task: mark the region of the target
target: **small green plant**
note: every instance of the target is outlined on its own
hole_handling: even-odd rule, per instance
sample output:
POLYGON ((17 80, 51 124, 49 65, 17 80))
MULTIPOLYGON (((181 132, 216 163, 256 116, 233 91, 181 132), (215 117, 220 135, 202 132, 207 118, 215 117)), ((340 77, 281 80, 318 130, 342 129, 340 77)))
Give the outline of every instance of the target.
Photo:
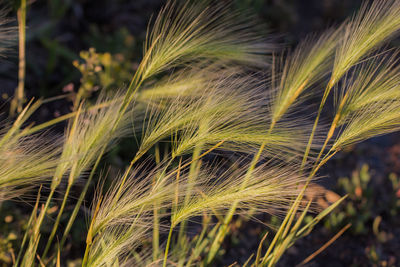
POLYGON ((97 54, 93 49, 81 54, 86 63, 75 63, 83 75, 82 86, 78 93, 71 113, 38 125, 28 124, 30 116, 49 100, 31 100, 9 126, 5 126, 0 137, 0 196, 2 201, 22 195, 26 192, 34 192, 36 196, 25 234, 13 258, 13 266, 61 266, 68 237, 85 199, 90 199, 91 208, 81 266, 209 266, 218 263, 218 257, 223 256, 222 243, 230 233, 235 216, 252 217, 259 213, 276 214, 278 229, 268 232, 244 265, 250 266, 274 266, 289 247, 312 231, 315 226, 347 197, 342 198, 307 221, 303 219, 314 209, 313 201, 303 198, 321 167, 341 149, 365 139, 400 130, 400 75, 396 50, 377 51, 400 30, 400 0, 387 0, 363 5, 359 12, 340 26, 304 41, 292 52, 282 54, 277 61, 278 46, 271 39, 260 36, 261 26, 246 14, 236 13, 223 4, 183 3, 168 2, 153 22, 145 41, 143 57, 126 89, 109 95, 103 92, 93 106, 85 100, 97 83, 106 87, 117 81, 107 71, 118 71, 119 66, 108 53, 97 54), (107 182, 106 175, 98 170, 102 159, 114 143, 135 135, 139 146, 132 154, 129 165, 107 182), (61 137, 51 139, 41 130, 66 119, 69 123, 61 137), (321 97, 315 117, 301 115, 304 103, 313 94, 321 97), (334 99, 333 121, 322 116, 332 94, 334 99), (72 189, 82 184, 75 199, 71 197, 72 189), (43 225, 52 225, 50 234, 43 232, 43 225), (93 181, 99 185, 93 194, 90 190, 93 181), (66 225, 59 223, 68 211, 66 225), (55 199, 58 194, 62 196, 58 206, 55 199), (66 209, 68 201, 73 208, 66 209), (321 126, 321 119, 328 128, 321 126))
POLYGON ((352 232, 356 235, 360 235, 374 233, 379 237, 382 237, 377 229, 382 220, 382 216, 396 216, 400 208, 399 198, 397 192, 399 188, 399 178, 393 173, 389 175, 390 185, 391 187, 389 191, 390 193, 386 202, 380 200, 379 193, 374 187, 371 180, 371 176, 368 165, 364 164, 360 170, 354 171, 351 178, 343 177, 338 180, 338 190, 342 190, 348 197, 341 208, 333 211, 325 221, 325 224, 328 229, 335 230, 349 222, 353 223, 352 232))
POLYGON ((338 179, 338 187, 344 190, 348 197, 344 204, 344 210, 339 209, 333 212, 329 217, 330 224, 335 228, 347 222, 351 221, 353 225, 352 230, 356 234, 366 234, 368 231, 366 224, 372 220, 374 215, 371 213, 374 203, 373 194, 374 196, 373 188, 369 186, 369 184, 371 177, 369 172, 368 165, 363 165, 361 169, 353 172, 351 179, 345 177, 338 179))
MULTIPOLYGON (((134 38, 125 31, 127 30, 121 30, 112 38, 117 38, 117 41, 113 40, 111 41, 122 43, 122 53, 111 54, 110 52, 98 53, 95 48, 91 48, 87 51, 82 51, 80 54, 82 61, 74 60, 73 65, 78 69, 82 76, 80 87, 78 90, 78 98, 87 98, 91 96, 93 92, 97 91, 100 89, 108 91, 112 90, 116 91, 124 84, 128 84, 131 78, 131 74, 134 70, 135 64, 131 62, 132 56, 132 48, 134 45, 134 38)), ((100 42, 100 40, 95 41, 95 43, 100 42)), ((112 46, 113 42, 108 45, 112 46)), ((100 39, 104 37, 96 37, 100 39)))
POLYGON ((400 205, 398 192, 399 186, 399 178, 393 173, 389 175, 389 179, 382 186, 388 186, 385 197, 382 197, 382 188, 377 187, 368 165, 365 164, 360 168, 352 172, 352 176, 339 178, 337 184, 337 191, 348 195, 347 199, 336 209, 329 214, 324 220, 325 229, 329 230, 334 233, 347 224, 351 223, 352 227, 348 234, 362 238, 368 238, 368 242, 365 246, 365 256, 373 266, 395 266, 393 261, 387 255, 386 247, 390 246, 390 242, 394 242, 392 230, 387 226, 396 223, 396 216, 400 209, 400 205), (382 228, 383 224, 386 227, 382 228))

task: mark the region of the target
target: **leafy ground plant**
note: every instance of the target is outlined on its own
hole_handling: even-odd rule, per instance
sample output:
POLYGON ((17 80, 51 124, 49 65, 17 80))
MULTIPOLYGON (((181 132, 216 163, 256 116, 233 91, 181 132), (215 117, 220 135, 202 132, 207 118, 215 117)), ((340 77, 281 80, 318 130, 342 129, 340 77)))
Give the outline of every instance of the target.
MULTIPOLYGON (((260 241, 259 249, 251 254, 243 266, 274 266, 289 247, 300 238, 310 233, 315 225, 343 201, 343 197, 324 210, 317 209, 312 198, 305 198, 320 168, 339 151, 347 146, 374 136, 397 131, 400 125, 400 76, 396 49, 381 48, 400 30, 400 0, 387 0, 364 4, 358 13, 340 25, 305 40, 293 51, 280 51, 280 46, 262 35, 263 28, 248 14, 237 13, 229 6, 216 3, 168 2, 150 25, 143 51, 143 57, 127 88, 111 95, 101 94, 95 104, 90 105, 84 86, 76 95, 71 113, 38 125, 28 123, 31 115, 52 99, 31 100, 22 108, 14 121, 3 126, 0 138, 0 201, 34 193, 37 197, 18 250, 9 252, 14 266, 65 266, 66 242, 86 199, 92 199, 81 266, 214 266, 223 255, 223 241, 230 233, 232 222, 236 217, 256 217, 261 213, 277 216, 281 220, 260 241), (133 136, 137 139, 138 149, 132 152, 130 162, 126 168, 117 172, 99 172, 103 156, 118 141, 133 136), (42 130, 64 120, 69 121, 62 137, 51 137, 42 130), (306 100, 319 95, 319 107, 315 110, 306 105, 306 100), (71 197, 71 190, 81 183, 77 198, 71 197), (322 111, 330 111, 333 102, 333 120, 322 111), (59 224, 66 212, 69 216, 65 225, 59 224), (60 207, 56 206, 55 196, 62 196, 60 207), (65 207, 69 201, 74 207, 67 211, 65 207), (93 182, 99 185, 92 194, 93 182), (309 213, 313 214, 312 219, 304 220, 309 213), (44 232, 49 224, 52 231, 44 232)), ((349 225, 337 233, 335 240, 349 225)))

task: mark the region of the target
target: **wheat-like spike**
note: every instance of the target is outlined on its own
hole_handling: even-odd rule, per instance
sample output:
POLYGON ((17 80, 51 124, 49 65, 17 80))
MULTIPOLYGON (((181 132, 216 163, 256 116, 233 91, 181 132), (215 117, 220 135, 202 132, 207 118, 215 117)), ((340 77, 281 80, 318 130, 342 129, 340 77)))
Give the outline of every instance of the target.
POLYGON ((172 100, 177 97, 187 97, 192 98, 204 96, 204 90, 207 90, 212 84, 216 85, 221 82, 221 77, 231 77, 237 75, 244 75, 244 70, 238 66, 233 66, 224 61, 220 61, 213 63, 206 61, 202 61, 190 65, 165 77, 156 83, 146 85, 140 92, 137 99, 146 103, 152 103, 161 104, 166 102, 164 101, 172 100))
POLYGON ((104 227, 121 224, 125 224, 131 222, 137 215, 142 213, 145 214, 152 211, 153 205, 156 201, 162 205, 171 201, 173 197, 173 193, 175 189, 175 185, 169 181, 162 181, 159 186, 154 187, 153 184, 154 179, 160 174, 158 168, 145 172, 139 167, 131 172, 117 200, 115 199, 118 195, 117 192, 120 186, 118 182, 122 179, 117 179, 117 181, 104 197, 101 203, 101 207, 98 212, 93 227, 93 233, 96 234, 101 232, 104 227))
POLYGON ((201 3, 196 3, 188 1, 184 4, 179 4, 171 0, 160 12, 155 21, 153 26, 146 39, 144 56, 140 71, 143 80, 165 70, 176 66, 182 63, 199 59, 220 60, 240 62, 252 65, 260 65, 265 66, 268 62, 268 55, 274 48, 270 41, 254 33, 255 22, 250 18, 231 11, 225 4, 218 4, 208 7, 201 3))
POLYGON ((277 166, 270 166, 266 163, 259 166, 255 169, 251 180, 247 184, 243 184, 248 166, 246 165, 237 169, 229 169, 221 172, 220 168, 205 170, 201 171, 194 182, 191 198, 187 204, 182 203, 177 210, 171 217, 171 222, 174 227, 182 221, 201 214, 208 212, 212 214, 216 212, 223 212, 229 208, 233 202, 238 201, 238 206, 237 213, 246 212, 246 210, 260 211, 276 215, 281 214, 289 207, 293 197, 297 196, 301 188, 297 187, 305 178, 298 175, 297 171, 289 167, 277 166))
MULTIPOLYGON (((164 102, 158 107, 150 107, 145 117, 147 122, 145 125, 145 129, 139 153, 148 149, 158 141, 172 134, 185 131, 189 134, 198 127, 201 120, 208 117, 219 121, 229 112, 238 114, 243 112, 242 103, 247 100, 238 98, 235 89, 244 85, 244 83, 249 86, 255 81, 241 76, 234 72, 228 72, 224 70, 215 74, 211 74, 216 78, 206 81, 204 78, 202 83, 196 84, 193 89, 194 93, 190 93, 182 92, 182 95, 177 95, 172 99, 164 102), (227 95, 227 90, 224 86, 231 90, 231 94, 227 95), (236 81, 237 85, 232 84, 236 81)), ((206 77, 209 72, 206 70, 201 70, 201 76, 206 77)), ((185 76, 179 81, 174 81, 173 84, 178 83, 185 83, 185 76)), ((188 80, 191 81, 190 75, 188 80)))
POLYGON ((383 102, 373 103, 365 106, 350 116, 346 120, 346 125, 345 125, 332 146, 332 150, 338 150, 348 145, 362 141, 372 137, 389 133, 400 130, 400 102, 397 98, 396 100, 383 102))
POLYGON ((274 93, 274 99, 271 104, 272 121, 277 122, 288 112, 289 108, 299 102, 301 95, 316 82, 322 78, 332 66, 331 60, 338 42, 340 34, 340 28, 336 30, 330 29, 317 38, 310 36, 301 43, 300 43, 294 52, 287 57, 277 90, 274 93))
POLYGON ((58 158, 60 151, 60 140, 54 137, 55 138, 40 136, 32 136, 24 138, 13 138, 4 146, 0 147, 0 201, 15 197, 26 191, 30 188, 45 182, 49 181, 55 170, 58 162, 58 158))
MULTIPOLYGON (((122 184, 122 192, 120 190, 122 179, 118 178, 100 201, 100 198, 94 202, 94 206, 99 203, 99 209, 92 214, 96 214, 92 219, 92 226, 90 232, 93 242, 88 253, 88 257, 87 266, 108 266, 107 264, 112 263, 117 259, 122 259, 126 257, 129 251, 140 245, 151 229, 153 207, 154 203, 158 203, 159 207, 170 208, 175 195, 176 183, 175 179, 164 179, 155 184, 154 181, 160 179, 160 171, 163 167, 163 163, 151 170, 145 170, 143 166, 139 166, 131 172, 127 180, 122 184)), ((182 180, 178 181, 180 188, 185 189, 186 176, 182 176, 182 180)), ((159 214, 160 218, 168 214, 159 214)))
POLYGON ((349 22, 345 23, 343 32, 335 55, 334 66, 332 71, 331 84, 336 83, 351 67, 359 62, 359 60, 367 55, 400 30, 400 1, 396 0, 387 0, 383 1, 373 1, 370 5, 366 1, 359 11, 349 22))
MULTIPOLYGON (((222 213, 225 209, 229 208, 232 201, 240 200, 240 208, 237 213, 250 209, 279 215, 288 208, 292 200, 300 190, 298 184, 305 181, 305 178, 297 174, 296 168, 278 166, 272 167, 267 164, 263 164, 257 167, 252 180, 244 187, 242 182, 248 166, 240 160, 230 168, 226 169, 223 164, 205 164, 193 180, 189 180, 187 171, 182 170, 179 180, 172 177, 176 175, 176 168, 169 171, 159 180, 160 168, 164 168, 162 163, 154 169, 149 171, 140 166, 133 170, 129 177, 123 185, 122 193, 118 193, 120 188, 121 179, 117 179, 115 183, 103 197, 94 202, 93 206, 99 207, 94 209, 90 233, 90 250, 86 266, 106 266, 118 259, 132 262, 132 256, 128 256, 130 250, 137 248, 150 233, 153 213, 152 212, 154 203, 158 203, 159 207, 171 212, 171 222, 173 227, 182 221, 207 212, 212 213, 222 213), (193 189, 188 202, 182 201, 187 197, 185 192, 188 187, 193 189), (172 205, 178 205, 176 209, 172 209, 172 205), (154 184, 154 179, 159 182, 154 184), (178 186, 179 191, 175 191, 178 186), (238 168, 234 167, 242 165, 238 168), (178 198, 178 202, 174 201, 178 198)), ((167 213, 157 215, 163 217, 169 213, 167 213)), ((150 261, 142 261, 143 266, 150 261)))
POLYGON ((348 117, 357 112, 365 107, 375 103, 384 103, 388 101, 399 100, 400 98, 400 73, 399 60, 398 58, 399 52, 395 51, 394 53, 386 53, 382 56, 378 55, 370 60, 366 61, 361 64, 345 77, 343 84, 337 87, 336 106, 337 111, 336 114, 338 120, 337 124, 341 125, 345 123, 348 117))
MULTIPOLYGON (((170 136, 172 147, 173 157, 188 153, 199 143, 204 144, 204 150, 222 141, 221 149, 249 153, 254 153, 263 142, 266 146, 265 153, 281 155, 283 159, 288 154, 296 155, 304 148, 306 141, 306 133, 307 123, 298 121, 296 125, 286 122, 279 123, 273 131, 268 131, 271 119, 265 104, 270 100, 266 97, 264 86, 268 86, 268 81, 262 78, 257 74, 251 76, 243 71, 238 71, 236 67, 232 68, 227 67, 222 69, 213 67, 193 71, 189 70, 186 76, 183 72, 169 82, 163 82, 159 88, 156 84, 154 91, 171 88, 178 83, 180 92, 173 91, 165 98, 161 98, 156 94, 154 101, 150 97, 145 100, 151 103, 144 116, 143 133, 141 144, 138 154, 141 155, 156 143, 170 136)), ((151 88, 146 91, 152 92, 151 88)))
POLYGON ((76 179, 94 163, 103 147, 106 146, 110 147, 113 141, 129 133, 128 129, 130 112, 126 113, 123 119, 119 121, 119 112, 122 102, 118 96, 113 101, 107 97, 101 96, 96 104, 101 106, 101 103, 110 103, 105 107, 97 110, 85 112, 78 112, 76 117, 71 122, 66 132, 66 138, 59 164, 54 176, 52 187, 56 188, 65 174, 69 169, 72 173, 69 177, 69 183, 73 184, 76 179), (117 121, 118 123, 117 128, 113 129, 117 121))
POLYGON ((24 128, 24 124, 28 119, 42 104, 41 99, 33 103, 33 98, 21 112, 10 127, 6 127, 1 130, 0 137, 0 182, 1 200, 17 196, 42 182, 47 182, 54 171, 57 165, 58 156, 61 151, 60 146, 60 139, 46 135, 33 135, 22 137, 20 134, 30 127, 24 128))
MULTIPOLYGON (((143 223, 143 219, 141 219, 141 224, 135 226, 134 231, 133 231, 126 225, 120 224, 105 228, 101 234, 94 241, 90 249, 88 260, 85 266, 89 267, 124 266, 125 262, 132 258, 129 251, 133 251, 142 245, 142 241, 148 239, 151 227, 151 222, 143 223)), ((142 261, 141 265, 146 265, 142 261)))

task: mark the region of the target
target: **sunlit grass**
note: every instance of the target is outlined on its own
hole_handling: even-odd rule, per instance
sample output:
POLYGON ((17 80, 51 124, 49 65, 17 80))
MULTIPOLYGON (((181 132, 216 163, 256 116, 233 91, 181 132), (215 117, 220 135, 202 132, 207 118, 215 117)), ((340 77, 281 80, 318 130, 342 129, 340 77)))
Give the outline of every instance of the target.
POLYGON ((85 199, 90 199, 91 209, 82 261, 82 266, 204 266, 214 264, 222 251, 222 243, 229 234, 233 216, 253 217, 260 213, 276 215, 282 219, 277 229, 267 229, 272 239, 264 248, 264 240, 260 240, 260 247, 248 261, 250 266, 274 266, 295 241, 311 232, 314 226, 344 199, 338 201, 324 211, 314 211, 312 199, 306 202, 303 198, 321 167, 341 149, 374 136, 400 130, 400 108, 398 52, 392 49, 377 50, 400 30, 400 1, 388 0, 363 5, 360 11, 344 23, 321 34, 308 37, 291 52, 280 52, 270 38, 262 37, 255 21, 232 11, 230 6, 189 2, 182 4, 169 1, 149 27, 142 60, 127 89, 112 96, 101 95, 92 107, 81 97, 76 98, 72 112, 57 120, 34 126, 27 124, 32 114, 42 106, 43 100, 29 102, 11 125, 4 127, 0 136, 0 202, 36 189, 38 185, 50 185, 49 192, 39 192, 14 266, 33 266, 40 261, 47 266, 57 266, 56 255, 63 255, 67 239, 85 199), (136 138, 137 150, 132 150, 129 166, 110 175, 110 184, 104 172, 98 170, 103 156, 122 138, 136 138), (62 137, 52 137, 39 131, 65 119, 70 120, 62 137), (332 120, 324 117, 327 100, 333 89, 335 106, 332 120), (61 205, 54 216, 49 213, 56 191, 60 191, 63 197, 61 205), (67 225, 60 225, 68 200, 73 201, 67 225), (50 235, 43 235, 41 228, 45 219, 53 226, 50 235), (69 192, 79 181, 82 185, 76 199, 72 199, 69 192), (317 110, 305 106, 306 101, 321 98, 317 110), (318 214, 309 222, 304 222, 305 215, 312 210, 318 214), (189 225, 200 224, 194 234, 188 234, 189 225), (90 193, 93 181, 99 183, 95 194, 90 193), (46 197, 46 203, 39 205, 40 197, 46 197), (324 128, 318 123, 322 117, 324 128))

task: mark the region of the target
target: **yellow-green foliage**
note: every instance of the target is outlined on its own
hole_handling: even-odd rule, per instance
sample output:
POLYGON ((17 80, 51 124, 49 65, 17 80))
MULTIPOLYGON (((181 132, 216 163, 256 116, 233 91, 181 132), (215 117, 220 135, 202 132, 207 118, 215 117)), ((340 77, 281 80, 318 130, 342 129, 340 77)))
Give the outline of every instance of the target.
MULTIPOLYGON (((82 257, 82 266, 202 266, 214 264, 224 239, 230 232, 230 225, 235 215, 251 217, 259 213, 279 215, 282 220, 266 249, 262 240, 259 248, 247 262, 253 266, 274 266, 283 254, 295 241, 311 232, 314 226, 345 198, 338 201, 305 224, 304 217, 313 208, 311 199, 306 202, 303 198, 322 165, 346 146, 374 136, 400 130, 400 107, 398 53, 391 50, 374 52, 400 29, 400 0, 388 0, 365 4, 354 17, 318 36, 306 38, 293 52, 280 52, 270 38, 259 37, 257 22, 251 17, 241 16, 219 2, 208 5, 191 0, 181 4, 170 1, 161 11, 148 31, 142 60, 126 90, 111 97, 101 97, 93 106, 85 103, 85 92, 93 89, 84 84, 70 114, 31 128, 25 125, 31 114, 41 106, 42 100, 29 103, 10 127, 4 129, 0 138, 0 200, 15 196, 33 186, 51 182, 50 194, 40 192, 14 265, 33 266, 37 258, 44 264, 55 267, 62 257, 67 239, 85 199, 91 200, 92 207, 86 235, 86 247, 82 257), (103 175, 98 175, 98 168, 105 153, 119 139, 126 137, 131 132, 137 136, 138 149, 133 151, 129 166, 116 175, 112 171, 110 188, 103 175), (49 145, 37 131, 68 118, 69 122, 61 141, 49 145), (64 229, 60 223, 72 187, 79 180, 84 182, 64 229), (324 117, 324 128, 317 124, 332 89, 335 93, 335 112, 331 121, 324 117), (303 103, 311 96, 322 96, 315 120, 312 114, 304 114, 303 103), (63 199, 56 216, 49 214, 56 191, 62 191, 63 199), (41 229, 46 216, 51 216, 52 232, 43 241, 41 229), (106 184, 87 198, 92 181, 106 184), (186 232, 194 222, 202 222, 194 237, 186 232), (45 205, 39 206, 40 195, 47 197, 45 205), (56 248, 55 237, 59 234, 61 240, 56 248), (280 53, 278 62, 272 52, 280 53), (47 242, 42 252, 41 242, 47 242)), ((77 65, 84 72, 88 66, 96 73, 96 66, 109 64, 109 54, 97 55, 92 51, 85 55, 89 65, 77 65)))
MULTIPOLYGON (((79 54, 83 61, 81 62, 77 60, 73 61, 73 65, 79 70, 82 76, 80 80, 81 84, 78 93, 79 97, 86 98, 90 97, 94 92, 100 89, 107 90, 119 88, 121 82, 128 82, 131 76, 131 73, 133 69, 132 65, 122 54, 112 54, 107 52, 103 53, 99 53, 93 48, 91 48, 87 51, 83 51, 79 54)), ((128 42, 131 47, 133 42, 128 42)))
POLYGON ((201 77, 198 70, 193 74, 189 69, 189 76, 183 77, 179 76, 170 83, 163 82, 160 86, 156 84, 154 89, 144 90, 145 95, 139 94, 140 99, 148 101, 156 104, 150 105, 144 116, 144 132, 139 153, 144 153, 157 142, 169 136, 172 144, 172 156, 175 157, 191 151, 197 144, 202 143, 205 149, 211 147, 220 142, 225 141, 219 148, 231 151, 248 152, 256 150, 261 143, 266 142, 266 152, 273 154, 284 149, 288 153, 298 153, 302 148, 306 135, 302 128, 296 129, 288 123, 279 124, 274 131, 267 133, 270 126, 270 120, 267 108, 262 106, 268 100, 262 88, 266 83, 262 80, 243 74, 237 68, 227 69, 222 69, 215 67, 201 70, 201 75, 212 78, 207 80, 201 77), (168 99, 160 99, 160 92, 170 88, 178 89, 179 92, 170 91, 163 94, 168 99), (207 118, 207 124, 201 124, 207 118))

